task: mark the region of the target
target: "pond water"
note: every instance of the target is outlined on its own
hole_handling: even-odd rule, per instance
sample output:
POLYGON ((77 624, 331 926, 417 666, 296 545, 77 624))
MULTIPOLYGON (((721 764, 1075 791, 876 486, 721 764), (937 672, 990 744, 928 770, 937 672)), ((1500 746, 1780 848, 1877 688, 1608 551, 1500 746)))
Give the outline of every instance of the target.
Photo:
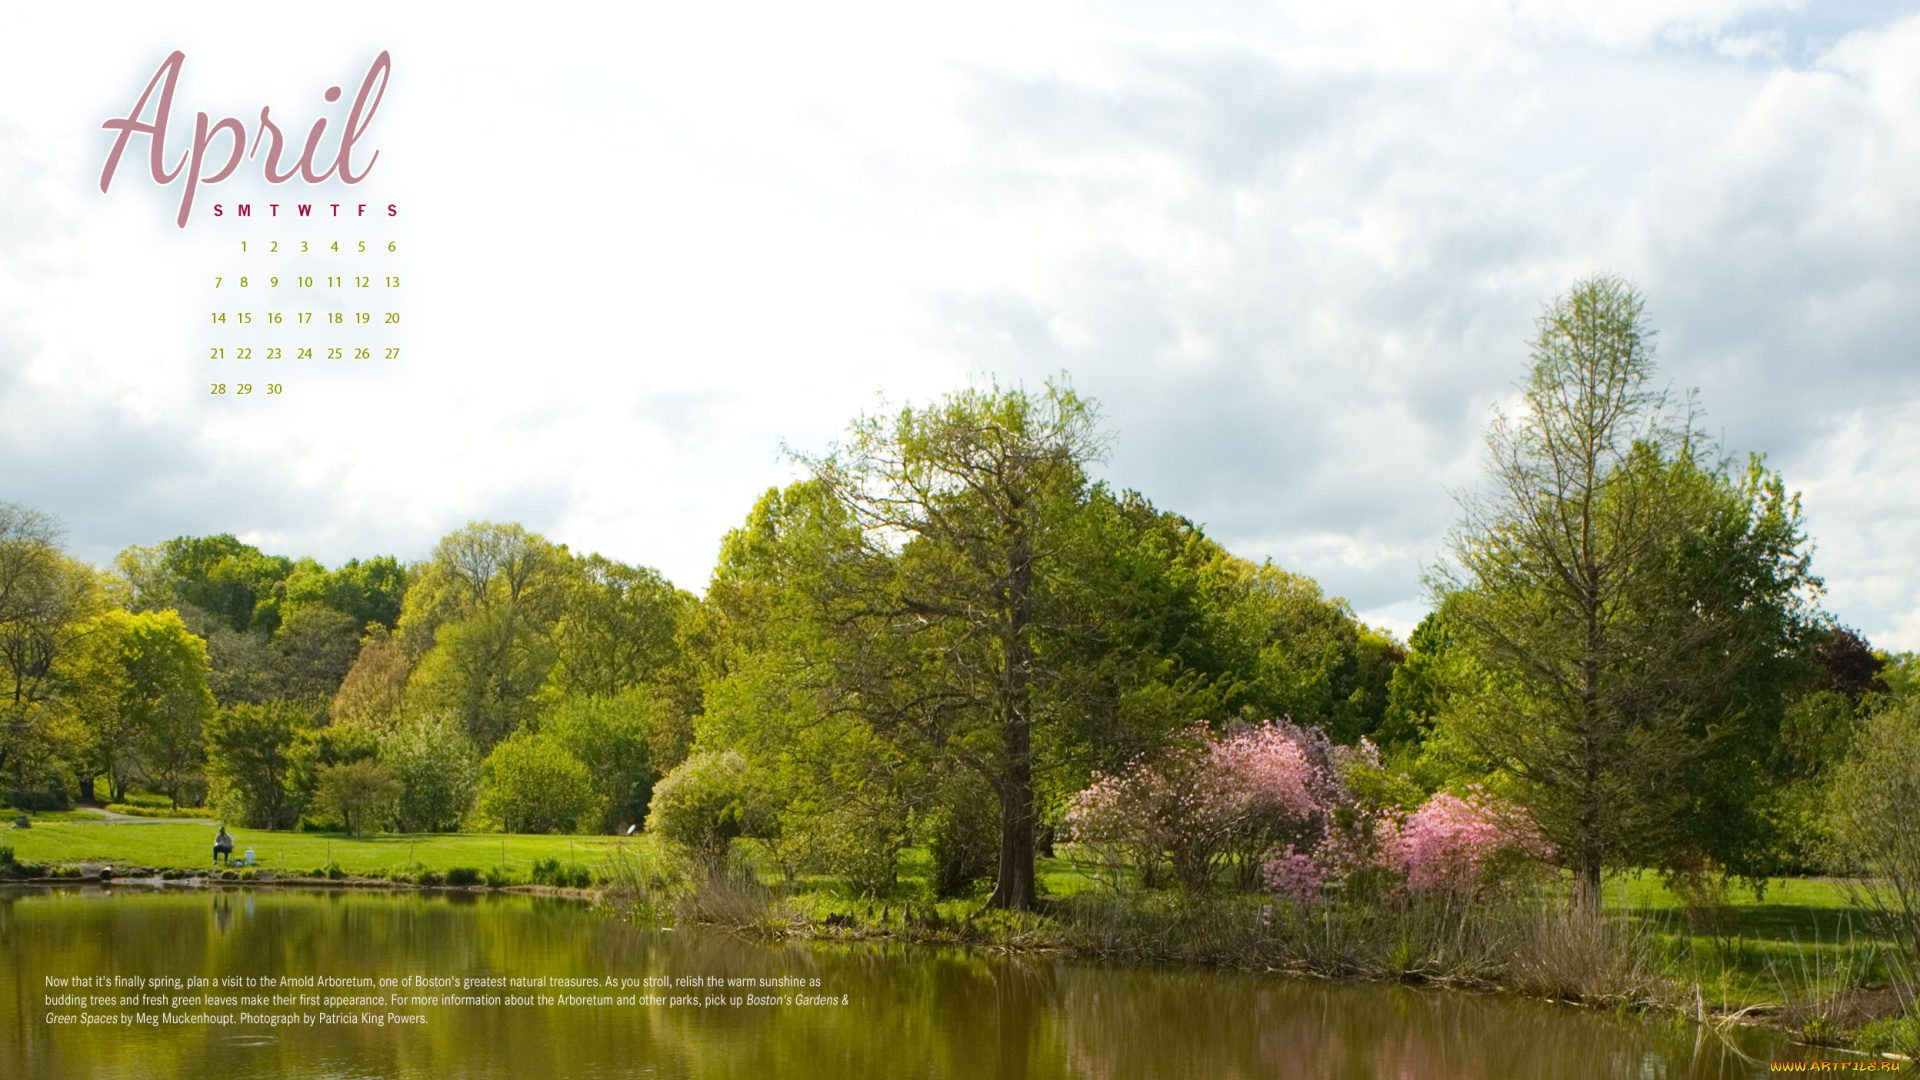
POLYGON ((638 931, 578 902, 502 894, 152 890, 121 887, 0 892, 0 1078, 246 1077, 787 1078, 942 1077, 1057 1078, 1417 1077, 1429 1080, 1554 1077, 1736 1077, 1764 1075, 1769 1056, 1800 1057, 1759 1031, 1723 1035, 1671 1020, 1648 1021, 1496 996, 1186 970, 1110 968, 1060 960, 883 946, 763 945, 712 933, 638 931))

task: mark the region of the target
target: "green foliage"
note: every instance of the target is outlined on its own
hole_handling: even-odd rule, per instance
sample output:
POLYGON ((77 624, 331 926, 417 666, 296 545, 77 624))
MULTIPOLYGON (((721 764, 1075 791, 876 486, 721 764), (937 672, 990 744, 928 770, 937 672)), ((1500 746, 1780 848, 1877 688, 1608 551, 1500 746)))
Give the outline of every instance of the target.
POLYGON ((1920 694, 1920 653, 1910 651, 1902 653, 1879 653, 1875 655, 1883 662, 1878 676, 1888 686, 1890 695, 1901 698, 1910 698, 1920 694))
POLYGON ((340 814, 349 832, 358 837, 369 827, 377 829, 391 819, 403 787, 390 768, 372 759, 363 758, 320 767, 315 792, 315 801, 325 808, 340 814))
POLYGON ((270 632, 279 622, 280 587, 294 567, 291 559, 266 555, 228 533, 206 537, 178 537, 155 548, 131 548, 121 553, 116 563, 128 584, 130 605, 137 610, 180 609, 197 632, 219 626, 241 633, 253 628, 270 632))
POLYGON ((969 894, 978 880, 992 875, 998 855, 999 831, 996 816, 997 808, 990 789, 972 773, 956 773, 942 786, 939 802, 925 816, 921 825, 933 866, 932 885, 936 897, 950 898, 969 894))
POLYGON ((479 758, 459 721, 441 714, 409 718, 380 739, 380 756, 402 786, 395 809, 398 826, 403 832, 437 832, 454 830, 470 810, 480 770, 479 758))
POLYGON ((303 605, 290 608, 284 615, 271 643, 275 664, 279 671, 281 687, 277 696, 304 698, 334 696, 359 653, 361 632, 365 624, 351 615, 319 605, 303 605))
POLYGON ((15 503, 0 502, 0 768, 7 776, 5 789, 15 796, 15 804, 62 805, 69 803, 73 766, 84 758, 90 733, 60 698, 64 668, 105 602, 99 574, 63 554, 58 520, 15 503))
POLYGON ((774 824, 766 847, 787 874, 828 870, 883 891, 909 819, 936 843, 952 889, 971 882, 979 851, 1015 852, 1000 869, 999 902, 1023 903, 1031 844, 1096 770, 1118 770, 1135 757, 1156 753, 1197 719, 1285 712, 1351 739, 1378 727, 1401 650, 1303 577, 1233 558, 1184 518, 1155 509, 1145 498, 1086 483, 1082 465, 1099 453, 1091 404, 1055 386, 1042 395, 996 390, 956 394, 927 408, 856 421, 847 444, 831 458, 807 459, 815 478, 767 493, 724 543, 718 567, 687 634, 706 671, 697 746, 741 753, 774 824), (983 817, 999 835, 990 844, 974 833, 983 808, 951 801, 927 778, 965 771, 993 803, 1012 798, 1012 818, 993 806, 983 817))
POLYGON ((294 748, 303 734, 314 729, 316 720, 312 707, 295 702, 277 701, 260 704, 239 704, 220 709, 206 729, 213 802, 227 817, 251 827, 281 830, 294 827, 304 809, 307 791, 294 748))
POLYGON ((1343 599, 1325 597, 1317 583, 1269 564, 1256 565, 1221 554, 1204 574, 1205 605, 1223 665, 1235 680, 1225 704, 1235 713, 1248 720, 1280 716, 1327 731, 1333 740, 1350 743, 1378 729, 1387 707, 1389 679, 1405 654, 1394 641, 1360 624, 1343 599))
POLYGON ((451 713, 459 717, 483 752, 527 724, 537 712, 536 694, 546 682, 556 657, 552 633, 563 609, 571 561, 564 550, 515 524, 473 523, 443 538, 409 590, 399 623, 399 638, 408 655, 419 659, 406 688, 407 708, 451 713))
POLYGON ((471 867, 453 867, 446 872, 445 881, 447 885, 455 887, 470 887, 481 882, 482 874, 479 869, 471 867))
POLYGON ((554 629, 556 661, 550 677, 553 687, 562 694, 611 698, 650 684, 681 658, 678 628, 693 604, 693 597, 675 588, 653 569, 625 565, 596 554, 574 560, 566 579, 563 612, 554 629))
POLYGON ((487 749, 525 726, 537 712, 535 694, 544 682, 554 654, 546 628, 507 606, 479 609, 461 620, 444 623, 435 630, 435 645, 420 661, 407 684, 406 709, 450 713, 461 718, 475 744, 487 749))
POLYGON ((1920 811, 1920 702, 1910 698, 1892 702, 1868 716, 1847 759, 1835 770, 1828 797, 1826 823, 1831 840, 1832 857, 1840 870, 1863 873, 1862 893, 1878 917, 1879 930, 1898 944, 1907 959, 1909 994, 1920 982, 1920 811))
POLYGON ((338 686, 329 707, 330 718, 337 724, 364 726, 377 731, 388 731, 399 721, 403 710, 404 692, 409 675, 408 660, 400 642, 389 634, 384 626, 371 623, 361 641, 357 655, 338 686))
POLYGON ((712 876, 724 875, 733 839, 766 830, 766 815, 751 787, 746 760, 736 751, 721 753, 695 753, 664 777, 655 787, 646 830, 682 851, 712 876))
POLYGON ((482 763, 480 788, 473 814, 479 821, 510 833, 575 832, 599 813, 600 801, 593 791, 588 769, 549 737, 523 731, 498 744, 482 763))
POLYGON ((1455 646, 1486 675, 1476 687, 1454 688, 1441 705, 1445 738, 1463 771, 1495 773, 1534 815, 1564 858, 1578 869, 1586 902, 1596 905, 1602 868, 1663 863, 1693 849, 1742 870, 1755 865, 1769 847, 1752 804, 1788 689, 1804 675, 1799 656, 1814 589, 1797 500, 1756 459, 1741 477, 1703 457, 1709 450, 1690 426, 1667 418, 1665 396, 1650 388, 1654 364, 1640 297, 1616 278, 1582 280, 1541 314, 1519 418, 1497 417, 1487 438, 1492 465, 1488 492, 1468 500, 1450 544, 1454 561, 1430 578, 1455 646))
MULTIPOLYGON (((379 747, 375 733, 365 728, 324 724, 324 700, 315 699, 300 703, 302 709, 311 719, 311 725, 299 731, 289 752, 289 782, 297 793, 297 800, 303 808, 337 809, 318 802, 315 797, 323 771, 333 766, 370 760, 377 756, 379 747)), ((390 807, 382 805, 381 823, 385 823, 390 807)), ((351 829, 354 823, 343 819, 342 824, 351 829)), ((306 822, 301 827, 312 827, 316 823, 306 822)), ((332 828, 329 822, 322 827, 332 828)))
POLYGON ((563 863, 559 858, 549 858, 536 861, 532 866, 530 877, 531 883, 562 888, 572 888, 583 889, 592 885, 592 875, 588 868, 577 863, 563 863))
POLYGON ((612 697, 593 697, 579 694, 566 696, 542 713, 538 731, 587 768, 593 792, 602 805, 596 831, 618 832, 628 825, 644 821, 657 774, 653 766, 651 745, 656 705, 644 688, 634 687, 612 697))
POLYGON ((295 564, 285 581, 284 602, 288 610, 321 607, 343 615, 357 628, 376 623, 390 630, 398 623, 407 583, 406 569, 392 556, 379 556, 367 560, 351 559, 334 571, 328 571, 312 559, 303 559, 295 564))
POLYGON ((72 808, 75 783, 70 767, 56 757, 28 770, 25 754, 15 759, 16 770, 12 778, 16 786, 9 792, 8 801, 11 808, 29 811, 63 811, 72 808))
POLYGON ((143 777, 156 782, 178 803, 183 792, 198 782, 202 767, 202 728, 215 709, 207 684, 208 661, 205 643, 188 631, 178 614, 170 611, 133 614, 115 608, 89 621, 83 645, 77 650, 67 670, 68 696, 79 718, 91 732, 95 765, 111 779, 113 801, 121 801, 131 781, 143 777))

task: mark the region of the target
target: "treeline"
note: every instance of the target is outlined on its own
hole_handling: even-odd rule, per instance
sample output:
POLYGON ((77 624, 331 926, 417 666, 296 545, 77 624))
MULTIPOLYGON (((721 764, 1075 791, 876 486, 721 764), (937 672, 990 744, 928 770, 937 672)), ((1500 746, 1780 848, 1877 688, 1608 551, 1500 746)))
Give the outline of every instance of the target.
POLYGON ((525 831, 609 830, 643 818, 659 761, 671 764, 683 751, 698 690, 684 663, 680 635, 695 601, 653 571, 594 556, 579 557, 515 525, 474 524, 446 537, 417 565, 379 556, 328 569, 316 561, 267 554, 230 536, 186 537, 122 552, 107 573, 64 556, 56 522, 23 506, 0 505, 0 572, 7 582, 0 620, 12 691, 0 760, 12 804, 23 809, 66 808, 74 799, 120 804, 135 785, 168 795, 175 807, 209 806, 233 823, 262 828, 337 827, 437 831, 467 826, 525 831))
MULTIPOLYGON (((823 596, 819 572, 863 543, 820 480, 769 492, 728 540, 704 601, 675 588, 654 571, 568 550, 516 525, 475 523, 440 540, 429 559, 409 566, 384 555, 334 567, 265 553, 230 536, 184 537, 123 552, 105 572, 64 556, 56 521, 10 504, 1 525, 10 590, 5 625, 12 695, 0 760, 13 806, 35 809, 122 802, 136 785, 249 826, 613 831, 645 821, 654 783, 694 751, 747 753, 753 761, 751 812, 790 868, 886 876, 909 838, 939 836, 951 876, 994 866, 999 833, 993 785, 983 771, 996 756, 972 729, 995 723, 993 695, 969 689, 996 646, 917 634, 925 610, 892 629, 910 636, 881 649, 887 630, 855 620, 827 635, 813 605, 890 603, 878 594, 823 596), (973 772, 929 784, 962 752, 973 772)), ((1404 653, 1303 576, 1233 557, 1185 519, 1081 479, 1046 524, 1045 576, 1035 588, 1031 717, 1041 738, 1037 785, 1043 843, 1087 777, 1157 747, 1195 717, 1293 716, 1351 742, 1388 723, 1390 680, 1404 653)))
POLYGON ((831 873, 862 893, 885 894, 908 845, 926 845, 943 894, 991 884, 994 905, 1032 907, 1036 856, 1074 838, 1130 854, 1132 880, 1202 886, 1218 870, 1245 886, 1334 888, 1364 862, 1415 875, 1477 855, 1468 839, 1511 808, 1527 818, 1512 845, 1575 871, 1589 892, 1610 867, 1757 875, 1816 867, 1835 777, 1866 727, 1911 687, 1913 657, 1885 657, 1822 612, 1798 502, 1763 464, 1727 460, 1658 394, 1637 295, 1614 279, 1594 279, 1550 305, 1532 342, 1522 414, 1497 418, 1489 435, 1489 475, 1428 581, 1436 609, 1402 646, 1302 576, 1232 555, 1189 519, 1090 478, 1107 445, 1095 405, 1061 384, 1037 392, 988 386, 856 422, 828 454, 796 457, 807 477, 765 494, 724 542, 703 597, 676 589, 655 571, 569 550, 513 524, 474 523, 443 538, 421 563, 378 557, 334 567, 267 554, 230 536, 186 537, 123 553, 107 573, 65 557, 55 522, 18 505, 0 508, 0 639, 12 685, 0 761, 15 806, 60 806, 141 785, 252 826, 541 831, 651 829, 721 874, 735 838, 748 837, 786 875, 831 873))

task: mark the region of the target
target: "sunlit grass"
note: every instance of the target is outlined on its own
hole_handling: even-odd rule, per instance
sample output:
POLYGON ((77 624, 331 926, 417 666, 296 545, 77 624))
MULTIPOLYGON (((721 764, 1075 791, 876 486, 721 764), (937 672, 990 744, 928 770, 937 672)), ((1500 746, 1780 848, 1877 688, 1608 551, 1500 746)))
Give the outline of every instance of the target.
MULTIPOLYGON (((255 852, 255 868, 305 875, 334 863, 346 875, 374 877, 397 873, 506 866, 524 881, 535 860, 556 859, 592 867, 621 846, 651 845, 651 839, 592 835, 380 834, 357 839, 341 834, 232 829, 237 864, 249 848, 255 852)), ((19 863, 57 865, 96 863, 160 868, 211 869, 215 826, 211 824, 138 823, 116 824, 75 820, 52 820, 40 814, 33 828, 0 830, 0 844, 12 847, 19 863)))

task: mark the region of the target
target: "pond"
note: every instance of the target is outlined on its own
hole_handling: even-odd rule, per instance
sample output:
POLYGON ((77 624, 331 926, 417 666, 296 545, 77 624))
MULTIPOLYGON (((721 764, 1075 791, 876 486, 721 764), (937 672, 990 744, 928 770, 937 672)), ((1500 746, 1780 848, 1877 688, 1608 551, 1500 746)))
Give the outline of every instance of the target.
POLYGON ((1803 1057, 1762 1032, 1719 1033, 1676 1021, 1628 1018, 1506 997, 1203 971, 1104 967, 1057 959, 869 945, 764 945, 714 933, 639 931, 577 901, 501 894, 262 890, 154 890, 121 887, 0 891, 0 1077, 277 1077, 784 1078, 943 1077, 1056 1078, 1418 1077, 1423 1078, 1735 1077, 1764 1075, 1769 1056, 1803 1057))

